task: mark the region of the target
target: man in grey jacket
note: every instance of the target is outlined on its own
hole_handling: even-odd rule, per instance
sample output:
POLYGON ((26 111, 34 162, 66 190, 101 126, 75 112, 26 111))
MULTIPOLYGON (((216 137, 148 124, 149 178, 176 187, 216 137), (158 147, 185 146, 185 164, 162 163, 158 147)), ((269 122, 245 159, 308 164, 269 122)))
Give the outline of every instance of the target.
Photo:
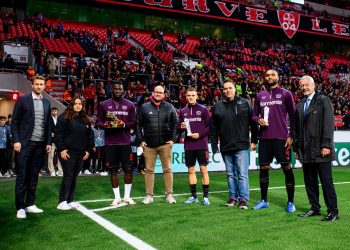
POLYGON ((299 159, 303 165, 304 178, 306 190, 311 208, 308 212, 298 215, 301 217, 307 217, 320 215, 318 176, 321 182, 324 198, 328 211, 328 215, 321 220, 326 221, 336 221, 339 217, 337 203, 337 198, 333 182, 332 171, 332 166, 331 164, 334 159, 334 115, 332 105, 329 98, 315 91, 315 86, 314 79, 309 76, 305 76, 300 79, 300 88, 305 96, 297 106, 295 129, 295 136, 294 149, 297 159, 299 159))

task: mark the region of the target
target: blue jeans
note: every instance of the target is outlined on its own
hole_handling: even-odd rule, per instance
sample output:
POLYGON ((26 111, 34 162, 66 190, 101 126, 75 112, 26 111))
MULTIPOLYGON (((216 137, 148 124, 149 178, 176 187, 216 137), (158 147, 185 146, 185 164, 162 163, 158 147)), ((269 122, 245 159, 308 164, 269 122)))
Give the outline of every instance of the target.
POLYGON ((223 153, 222 152, 222 156, 225 163, 227 175, 229 194, 230 198, 240 199, 242 198, 248 201, 249 199, 249 186, 248 171, 249 167, 248 150, 241 150, 243 151, 223 153))

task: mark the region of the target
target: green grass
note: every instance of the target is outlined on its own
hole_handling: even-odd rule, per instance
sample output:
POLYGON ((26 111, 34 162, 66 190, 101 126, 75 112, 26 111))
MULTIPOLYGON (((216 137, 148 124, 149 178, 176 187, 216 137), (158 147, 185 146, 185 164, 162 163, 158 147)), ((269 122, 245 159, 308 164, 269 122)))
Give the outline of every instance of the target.
MULTIPOLYGON (((297 210, 295 214, 288 214, 284 211, 286 203, 286 194, 285 189, 274 189, 269 191, 270 208, 258 211, 248 210, 240 210, 236 207, 224 207, 223 205, 227 200, 227 185, 225 173, 210 173, 210 191, 226 191, 221 193, 210 194, 211 207, 205 207, 200 204, 182 205, 187 196, 180 196, 176 197, 178 203, 171 205, 165 204, 165 198, 156 198, 153 204, 146 206, 140 204, 141 200, 137 199, 138 205, 103 211, 97 213, 125 230, 158 249, 304 249, 346 249, 349 241, 350 215, 348 205, 350 184, 336 185, 341 220, 331 223, 320 222, 321 217, 299 218, 297 214, 308 210, 309 206, 304 188, 296 188, 295 199, 297 210)), ((132 249, 129 245, 77 211, 62 212, 56 209, 61 178, 43 178, 39 180, 37 195, 37 205, 45 210, 43 214, 31 214, 24 220, 17 220, 14 204, 14 180, 5 180, 0 182, 0 249, 132 249)), ((91 176, 93 177, 79 177, 76 200, 88 200, 112 198, 113 196, 108 177, 91 176)), ((178 194, 189 192, 186 174, 175 174, 174 179, 174 191, 178 194)), ((334 168, 334 182, 345 182, 350 181, 350 168, 334 168)), ((139 175, 134 178, 132 197, 139 197, 144 195, 144 177, 139 175)), ((284 186, 284 180, 282 170, 272 170, 270 174, 270 186, 284 186)), ((155 195, 163 195, 163 180, 162 175, 156 175, 155 195)), ((258 172, 254 171, 250 173, 250 189, 258 188, 258 172)), ((108 206, 109 202, 83 203, 89 209, 108 206)), ((251 191, 250 206, 254 205, 260 196, 260 191, 251 191)), ((295 170, 296 185, 303 185, 302 170, 295 170)), ((326 215, 326 209, 321 195, 322 213, 326 215)))

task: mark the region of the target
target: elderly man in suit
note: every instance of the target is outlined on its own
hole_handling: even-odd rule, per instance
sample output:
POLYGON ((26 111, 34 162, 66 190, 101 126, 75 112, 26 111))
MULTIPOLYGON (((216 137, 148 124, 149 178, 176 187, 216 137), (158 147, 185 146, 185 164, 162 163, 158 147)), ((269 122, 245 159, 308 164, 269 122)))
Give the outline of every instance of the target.
POLYGON ((311 207, 309 211, 298 216, 303 217, 308 217, 320 215, 319 190, 318 176, 321 183, 324 198, 327 209, 327 216, 322 219, 324 221, 334 221, 339 219, 337 201, 337 197, 333 182, 332 171, 332 162, 335 156, 334 145, 334 120, 332 103, 328 97, 315 90, 316 86, 313 78, 309 76, 303 76, 300 80, 300 87, 305 97, 300 102, 297 106, 295 133, 294 150, 297 158, 302 162, 304 175, 305 186, 307 194, 311 207))
POLYGON ((14 147, 16 154, 16 168, 17 174, 15 192, 16 200, 17 218, 22 219, 26 218, 26 213, 42 213, 43 211, 34 204, 39 172, 43 165, 44 156, 45 152, 49 153, 51 150, 51 143, 52 139, 51 132, 51 124, 50 109, 51 109, 49 101, 43 98, 42 93, 45 88, 45 78, 41 76, 34 76, 32 84, 33 90, 31 94, 20 97, 14 107, 12 123, 12 131, 14 147))

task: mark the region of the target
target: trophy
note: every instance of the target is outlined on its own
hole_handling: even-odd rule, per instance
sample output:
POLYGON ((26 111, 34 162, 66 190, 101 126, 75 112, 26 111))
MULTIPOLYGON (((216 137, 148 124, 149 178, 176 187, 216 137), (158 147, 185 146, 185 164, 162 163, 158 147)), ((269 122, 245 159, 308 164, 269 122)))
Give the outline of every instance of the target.
POLYGON ((189 119, 185 118, 184 121, 186 125, 187 135, 187 136, 191 136, 192 134, 191 128, 190 127, 190 123, 189 119))
POLYGON ((106 117, 107 120, 104 125, 105 128, 123 128, 125 124, 124 123, 123 121, 119 119, 111 112, 107 112, 106 117))
POLYGON ((266 124, 266 126, 270 125, 268 124, 269 112, 269 107, 265 106, 264 109, 264 114, 263 118, 266 124))

